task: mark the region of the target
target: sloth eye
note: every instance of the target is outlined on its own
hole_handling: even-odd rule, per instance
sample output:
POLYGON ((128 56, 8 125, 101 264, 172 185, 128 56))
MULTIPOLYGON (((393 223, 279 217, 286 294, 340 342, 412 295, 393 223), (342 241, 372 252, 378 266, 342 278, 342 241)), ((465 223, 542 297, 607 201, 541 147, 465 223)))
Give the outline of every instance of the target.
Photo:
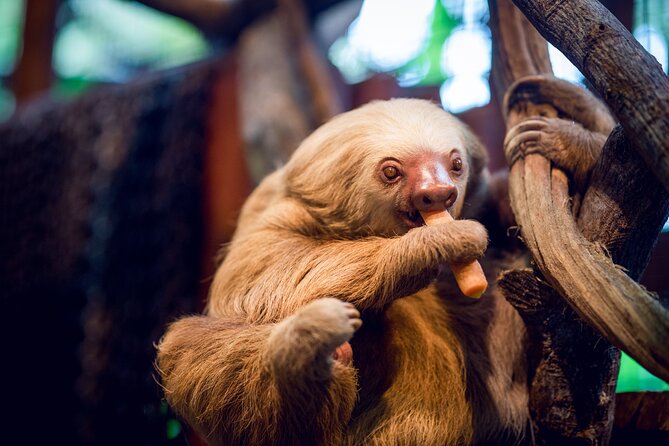
POLYGON ((461 158, 455 158, 452 163, 452 169, 457 172, 459 172, 461 171, 463 167, 463 163, 461 158))
POLYGON ((391 181, 396 179, 400 176, 400 172, 398 168, 394 166, 387 166, 382 169, 382 171, 384 176, 387 180, 391 181))

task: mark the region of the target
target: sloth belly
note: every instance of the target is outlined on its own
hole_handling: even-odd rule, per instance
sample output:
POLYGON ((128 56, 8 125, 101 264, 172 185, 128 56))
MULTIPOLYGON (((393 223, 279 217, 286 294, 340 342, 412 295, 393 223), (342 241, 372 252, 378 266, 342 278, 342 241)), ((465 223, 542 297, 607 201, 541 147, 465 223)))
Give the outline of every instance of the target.
MULTIPOLYGON (((490 358, 487 354, 491 319, 486 320, 481 316, 478 323, 475 314, 467 315, 465 325, 457 312, 462 311, 437 296, 431 287, 413 295, 396 301, 385 312, 373 315, 363 315, 364 324, 353 340, 354 365, 359 371, 360 396, 349 430, 351 437, 366 444, 382 443, 405 444, 459 444, 483 441, 514 427, 506 426, 511 419, 506 412, 517 412, 516 408, 511 409, 500 399, 491 394, 501 386, 490 385, 498 373, 499 361, 490 358)), ((490 315, 490 308, 484 311, 468 308, 469 312, 490 315)), ((504 376, 512 372, 504 371, 504 376)))

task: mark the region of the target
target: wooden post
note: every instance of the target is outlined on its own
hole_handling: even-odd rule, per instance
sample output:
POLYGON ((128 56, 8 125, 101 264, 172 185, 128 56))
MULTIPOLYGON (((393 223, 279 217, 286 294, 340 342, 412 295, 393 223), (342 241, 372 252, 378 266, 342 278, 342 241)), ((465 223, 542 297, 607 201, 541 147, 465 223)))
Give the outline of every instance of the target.
POLYGON ((58 9, 60 5, 60 0, 26 0, 23 36, 23 48, 14 71, 11 77, 11 85, 17 101, 20 104, 33 96, 50 88, 53 80, 52 59, 55 30, 55 21, 58 9))

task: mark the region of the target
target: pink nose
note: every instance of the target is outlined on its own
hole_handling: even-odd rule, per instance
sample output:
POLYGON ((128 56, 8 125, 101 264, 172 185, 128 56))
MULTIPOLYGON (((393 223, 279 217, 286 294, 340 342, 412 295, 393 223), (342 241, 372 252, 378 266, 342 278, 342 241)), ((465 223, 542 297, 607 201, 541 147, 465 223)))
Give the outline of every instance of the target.
POLYGON ((457 198, 458 193, 457 188, 451 184, 436 183, 438 184, 425 185, 417 189, 412 196, 412 202, 416 209, 420 211, 430 211, 447 209, 453 205, 457 198))

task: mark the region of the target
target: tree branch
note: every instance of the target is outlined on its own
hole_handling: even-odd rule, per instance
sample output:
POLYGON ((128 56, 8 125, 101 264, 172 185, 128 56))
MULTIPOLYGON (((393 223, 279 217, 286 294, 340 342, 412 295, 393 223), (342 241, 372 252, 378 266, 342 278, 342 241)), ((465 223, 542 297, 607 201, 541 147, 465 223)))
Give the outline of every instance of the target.
MULTIPOLYGON (((573 220, 566 176, 541 156, 531 155, 512 166, 510 177, 511 201, 525 241, 541 274, 534 278, 530 271, 506 273, 499 285, 527 323, 531 341, 530 352, 531 374, 530 407, 537 444, 599 444, 609 442, 614 392, 618 365, 617 352, 594 331, 582 325, 574 311, 613 343, 622 347, 659 376, 668 376, 669 349, 663 345, 669 331, 669 316, 656 300, 615 266, 600 246, 607 246, 616 262, 629 267, 633 278, 638 278, 645 265, 667 211, 667 194, 655 179, 643 173, 647 167, 630 154, 630 144, 619 128, 608 141, 582 203, 578 228, 573 220), (549 284, 565 298, 559 300, 549 284), (528 292, 536 297, 527 300, 528 292)), ((491 27, 502 35, 501 46, 493 54, 501 63, 494 60, 496 87, 505 89, 522 75, 543 74, 546 66, 521 59, 517 69, 506 68, 504 59, 533 58, 528 48, 544 44, 534 33, 524 33, 525 25, 506 10, 507 20, 500 20, 494 13, 511 7, 510 0, 500 0, 491 6, 491 27)), ((593 16, 571 7, 566 9, 561 29, 551 31, 550 38, 572 39, 584 47, 585 61, 605 55, 583 36, 594 29, 600 31, 593 16)), ((514 100, 531 104, 541 104, 555 112, 562 108, 558 99, 542 93, 541 88, 530 88, 520 92, 514 100)), ((602 66, 600 87, 612 97, 610 90, 624 88, 614 83, 607 87, 606 76, 619 68, 612 64, 607 69, 602 66)), ((521 105, 506 118, 509 127, 523 119, 522 110, 528 110, 521 105)), ((628 73, 621 78, 627 90, 640 88, 632 81, 639 77, 628 73)), ((666 108, 664 113, 651 107, 655 119, 666 120, 666 108)), ((602 127, 594 122, 582 124, 587 128, 602 127)), ((599 115, 600 111, 585 105, 584 109, 599 115)), ((638 97, 651 96, 647 93, 634 92, 638 97)), ((633 120, 637 117, 632 113, 624 119, 633 120)), ((608 47, 606 52, 617 51, 617 47, 608 47)), ((536 1, 544 6, 552 2, 536 1)))

